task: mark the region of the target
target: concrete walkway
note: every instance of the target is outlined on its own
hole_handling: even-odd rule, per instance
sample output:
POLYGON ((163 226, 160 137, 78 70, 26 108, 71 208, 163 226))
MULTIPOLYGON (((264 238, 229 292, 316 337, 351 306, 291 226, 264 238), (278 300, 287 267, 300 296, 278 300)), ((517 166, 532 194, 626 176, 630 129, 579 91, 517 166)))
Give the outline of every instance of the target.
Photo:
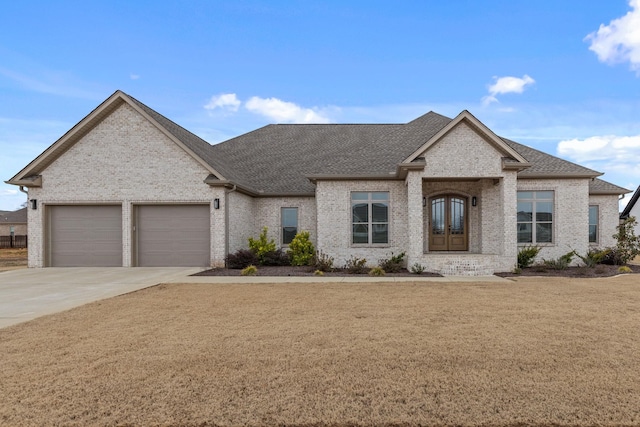
POLYGON ((202 268, 64 268, 22 269, 0 272, 0 328, 27 321, 45 315, 67 310, 91 302, 131 292, 162 283, 320 283, 423 282, 505 282, 509 280, 494 276, 475 276, 421 277, 417 276, 403 277, 386 277, 352 276, 342 277, 296 276, 276 277, 258 276, 250 277, 228 276, 210 276, 190 277, 190 275, 199 272, 202 268))

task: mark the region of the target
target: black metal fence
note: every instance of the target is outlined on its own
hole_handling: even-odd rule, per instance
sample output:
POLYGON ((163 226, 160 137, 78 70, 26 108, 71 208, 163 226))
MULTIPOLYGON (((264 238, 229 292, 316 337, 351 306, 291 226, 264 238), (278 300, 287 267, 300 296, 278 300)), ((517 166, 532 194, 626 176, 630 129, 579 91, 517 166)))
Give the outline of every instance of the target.
POLYGON ((28 240, 27 235, 11 235, 9 236, 0 236, 0 249, 13 248, 27 248, 28 240))

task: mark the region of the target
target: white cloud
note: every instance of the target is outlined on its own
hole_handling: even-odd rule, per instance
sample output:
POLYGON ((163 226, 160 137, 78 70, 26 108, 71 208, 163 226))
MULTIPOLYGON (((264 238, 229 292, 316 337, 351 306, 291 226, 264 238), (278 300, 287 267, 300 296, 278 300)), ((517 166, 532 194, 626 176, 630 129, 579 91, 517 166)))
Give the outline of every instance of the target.
POLYGON ((583 139, 574 139, 561 141, 558 145, 558 154, 568 157, 578 162, 607 161, 624 162, 622 163, 632 162, 637 165, 637 159, 640 158, 640 135, 634 136, 622 136, 608 135, 606 136, 595 136, 583 139))
POLYGON ((535 83, 535 80, 526 74, 521 78, 510 76, 501 77, 493 76, 494 83, 488 86, 489 95, 482 98, 483 105, 486 106, 494 102, 498 102, 496 95, 512 93, 523 93, 526 87, 535 83))
POLYGON ((294 103, 285 101, 275 98, 262 98, 254 96, 245 103, 245 108, 254 113, 260 114, 281 123, 329 123, 330 119, 316 109, 304 108, 299 106, 294 103))
POLYGON ((224 94, 216 95, 212 96, 208 104, 203 107, 208 110, 213 110, 218 108, 227 110, 235 112, 240 108, 241 102, 237 97, 235 93, 224 94))
POLYGON ((136 74, 132 74, 134 73, 130 74, 130 79, 132 80, 136 80, 140 79, 140 75, 136 74))
POLYGON ((609 25, 601 24, 598 30, 586 36, 585 41, 591 41, 589 49, 595 53, 600 61, 611 65, 626 62, 630 62, 630 68, 635 71, 640 75, 640 0, 630 0, 629 4, 632 10, 622 17, 610 21, 609 25))
POLYGON ((11 196, 16 195, 18 194, 18 190, 10 189, 0 189, 0 196, 11 196))

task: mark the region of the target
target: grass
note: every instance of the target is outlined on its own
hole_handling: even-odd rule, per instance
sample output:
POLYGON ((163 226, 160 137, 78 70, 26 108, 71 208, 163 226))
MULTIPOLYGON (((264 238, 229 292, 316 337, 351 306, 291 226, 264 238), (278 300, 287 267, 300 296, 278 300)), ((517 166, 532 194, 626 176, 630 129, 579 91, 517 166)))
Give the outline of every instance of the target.
POLYGON ((0 249, 0 271, 4 268, 12 268, 26 266, 27 264, 27 248, 23 249, 0 249))
POLYGON ((640 419, 640 279, 638 274, 606 279, 548 279, 520 278, 507 284, 256 284, 228 285, 194 284, 161 285, 0 330, 0 425, 481 425, 639 425, 640 419))

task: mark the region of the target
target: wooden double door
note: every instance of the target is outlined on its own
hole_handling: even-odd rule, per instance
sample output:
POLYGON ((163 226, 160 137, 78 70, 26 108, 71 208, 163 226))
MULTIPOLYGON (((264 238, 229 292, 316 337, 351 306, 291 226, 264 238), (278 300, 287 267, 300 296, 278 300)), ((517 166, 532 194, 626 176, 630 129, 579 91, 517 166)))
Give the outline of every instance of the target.
POLYGON ((440 195, 429 199, 429 251, 468 251, 468 225, 467 198, 455 195, 440 195))

